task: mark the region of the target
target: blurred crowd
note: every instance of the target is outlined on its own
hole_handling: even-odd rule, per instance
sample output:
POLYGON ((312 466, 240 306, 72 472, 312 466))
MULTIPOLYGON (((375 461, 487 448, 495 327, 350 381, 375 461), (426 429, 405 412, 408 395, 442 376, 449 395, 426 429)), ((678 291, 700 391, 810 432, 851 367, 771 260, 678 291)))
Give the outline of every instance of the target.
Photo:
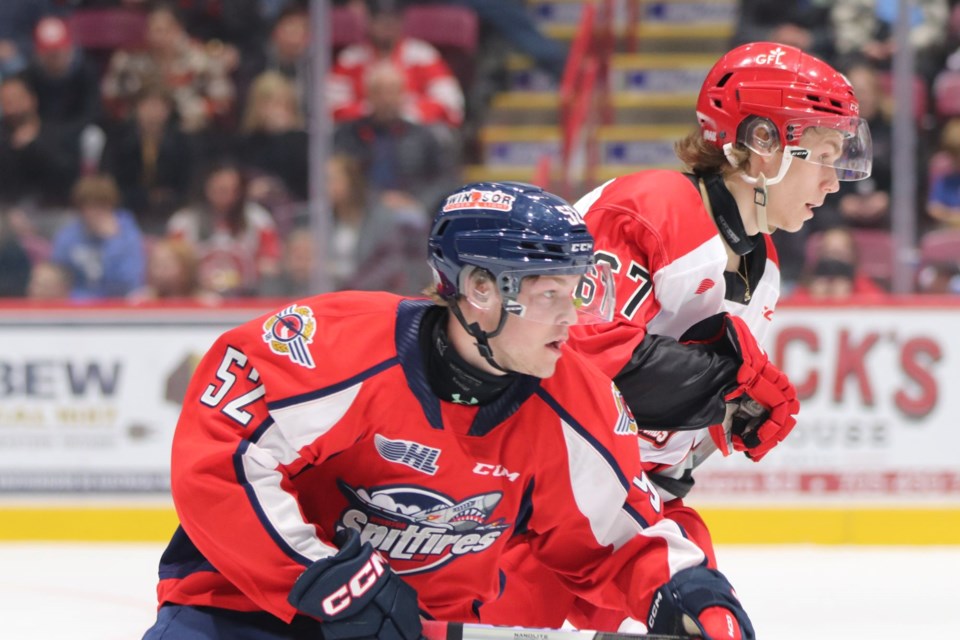
POLYGON ((439 197, 460 182, 465 111, 464 86, 433 45, 405 34, 403 4, 388 0, 355 0, 344 4, 365 35, 353 42, 335 41, 334 63, 323 90, 335 128, 332 148, 325 170, 325 199, 332 223, 326 247, 317 247, 309 226, 309 96, 313 90, 309 3, 292 0, 180 0, 175 2, 3 0, 0 13, 0 296, 80 300, 125 299, 135 302, 181 297, 207 302, 247 296, 291 296, 306 293, 320 258, 334 288, 381 289, 414 295, 431 281, 422 248, 430 217, 439 197))
MULTIPOLYGON (((431 215, 441 195, 460 183, 463 164, 478 161, 473 145, 493 82, 484 71, 484 50, 470 51, 466 61, 439 44, 465 35, 467 28, 434 23, 435 38, 422 39, 432 25, 405 12, 412 6, 455 7, 529 57, 549 77, 560 78, 566 59, 566 47, 541 35, 522 0, 340 0, 331 35, 332 68, 321 88, 314 87, 308 0, 5 0, 0 3, 0 296, 82 301, 120 298, 135 302, 182 297, 209 303, 246 296, 295 296, 311 291, 311 273, 323 267, 334 289, 383 289, 414 295, 431 279, 421 250, 431 215), (311 93, 320 93, 334 123, 332 151, 325 168, 325 199, 332 225, 323 248, 310 230, 308 125, 311 93)), ((873 136, 875 156, 872 178, 843 185, 799 234, 775 233, 786 293, 798 298, 836 298, 856 294, 882 296, 890 289, 894 267, 891 231, 892 123, 895 106, 891 69, 898 2, 890 0, 741 0, 733 44, 767 39, 799 46, 843 69, 854 86, 873 136)), ((960 294, 960 1, 916 0, 910 18, 916 66, 912 91, 917 135, 919 241, 915 271, 918 292, 960 294)))

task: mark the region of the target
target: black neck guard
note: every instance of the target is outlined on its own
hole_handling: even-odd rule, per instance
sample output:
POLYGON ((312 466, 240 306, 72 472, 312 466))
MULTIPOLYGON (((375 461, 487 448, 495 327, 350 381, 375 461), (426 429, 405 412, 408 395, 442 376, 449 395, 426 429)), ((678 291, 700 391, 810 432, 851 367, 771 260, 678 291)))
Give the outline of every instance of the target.
POLYGON ((470 364, 459 355, 449 339, 446 329, 446 323, 449 316, 442 308, 425 313, 420 332, 420 342, 426 368, 427 380, 432 390, 441 400, 468 405, 485 405, 498 397, 517 380, 518 374, 495 375, 481 370, 470 364))
POLYGON ((703 181, 709 201, 709 209, 712 213, 719 231, 726 243, 736 255, 744 256, 755 249, 760 239, 759 234, 752 236, 747 235, 736 201, 724 183, 721 175, 717 174, 691 175, 690 177, 699 190, 698 179, 703 181))

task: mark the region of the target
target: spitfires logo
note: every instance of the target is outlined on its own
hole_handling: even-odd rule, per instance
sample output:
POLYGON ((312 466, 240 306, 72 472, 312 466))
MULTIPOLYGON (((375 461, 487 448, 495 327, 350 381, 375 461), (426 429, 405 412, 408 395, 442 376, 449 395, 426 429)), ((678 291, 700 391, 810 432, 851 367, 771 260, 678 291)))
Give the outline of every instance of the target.
POLYGON ((486 209, 502 211, 511 211, 516 198, 512 195, 503 192, 499 190, 489 191, 472 189, 451 195, 447 198, 442 210, 446 212, 467 209, 486 209))
POLYGON ((401 576, 431 571, 452 561, 460 556, 481 552, 492 546, 511 525, 500 519, 489 522, 492 513, 502 498, 502 492, 493 492, 476 495, 459 501, 423 487, 411 486, 376 487, 368 489, 351 487, 340 480, 339 487, 350 503, 337 524, 337 529, 352 527, 360 533, 362 541, 368 542, 389 560, 391 567, 401 576))
POLYGON ((311 308, 304 306, 291 305, 268 319, 263 324, 263 339, 269 346, 273 353, 285 356, 295 363, 312 370, 315 365, 307 345, 312 343, 316 328, 316 323, 311 308))

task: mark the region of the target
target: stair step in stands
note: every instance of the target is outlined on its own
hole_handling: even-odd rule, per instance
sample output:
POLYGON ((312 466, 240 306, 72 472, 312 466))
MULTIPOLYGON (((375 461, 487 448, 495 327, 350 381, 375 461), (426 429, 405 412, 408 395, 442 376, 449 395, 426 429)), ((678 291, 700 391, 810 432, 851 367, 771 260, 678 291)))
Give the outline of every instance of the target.
MULTIPOLYGON (((611 103, 614 110, 614 124, 692 122, 693 110, 700 85, 715 60, 714 55, 692 54, 641 54, 614 54, 610 64, 611 103)), ((540 91, 518 90, 500 93, 493 99, 487 121, 495 125, 518 124, 554 124, 558 122, 560 97, 555 89, 540 91)), ((513 70, 529 70, 529 65, 525 58, 516 55, 508 61, 513 70)))
MULTIPOLYGON (((636 165, 655 166, 673 166, 677 164, 673 149, 674 141, 692 131, 692 125, 677 124, 673 125, 612 125, 600 127, 596 134, 599 150, 599 162, 604 165, 632 166, 636 165)), ((548 125, 520 126, 486 127, 480 135, 485 165, 500 171, 509 171, 504 167, 534 167, 544 154, 558 161, 561 157, 561 135, 559 127, 548 125)))
MULTIPOLYGON (((696 94, 622 91, 611 95, 611 104, 613 116, 612 124, 692 124, 695 120, 696 94)), ((488 125, 501 126, 558 125, 560 116, 560 98, 555 91, 540 92, 510 92, 499 94, 494 100, 487 119, 488 125)))
MULTIPOLYGON (((634 10, 639 14, 639 20, 644 23, 693 24, 704 23, 732 23, 736 20, 738 2, 734 0, 641 0, 634 9, 632 0, 613 0, 613 20, 615 24, 625 24, 634 17, 634 10)), ((579 23, 585 2, 581 0, 530 0, 527 5, 536 22, 544 28, 564 27, 569 28, 579 23)))

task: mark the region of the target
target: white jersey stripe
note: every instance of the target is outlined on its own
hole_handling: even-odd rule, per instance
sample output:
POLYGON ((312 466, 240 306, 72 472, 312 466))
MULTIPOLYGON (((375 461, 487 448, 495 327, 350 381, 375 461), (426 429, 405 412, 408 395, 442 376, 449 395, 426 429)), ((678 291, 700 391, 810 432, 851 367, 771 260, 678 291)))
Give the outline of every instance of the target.
POLYGON ((613 546, 618 549, 641 530, 640 523, 623 511, 622 507, 626 500, 627 488, 621 483, 619 474, 610 465, 605 457, 595 448, 574 428, 565 421, 560 420, 567 448, 571 486, 577 506, 587 519, 595 538, 600 544, 613 546))
POLYGON ((246 479, 255 496, 256 504, 275 532, 289 547, 301 555, 313 561, 334 555, 338 549, 322 544, 316 535, 315 526, 304 522, 297 499, 281 487, 282 475, 277 469, 277 459, 270 453, 251 442, 242 456, 242 464, 246 479))
POLYGON ((335 393, 270 411, 275 423, 258 439, 257 445, 270 451, 281 464, 289 464, 298 458, 300 449, 310 444, 328 432, 345 414, 356 398, 362 386, 361 382, 335 393))

